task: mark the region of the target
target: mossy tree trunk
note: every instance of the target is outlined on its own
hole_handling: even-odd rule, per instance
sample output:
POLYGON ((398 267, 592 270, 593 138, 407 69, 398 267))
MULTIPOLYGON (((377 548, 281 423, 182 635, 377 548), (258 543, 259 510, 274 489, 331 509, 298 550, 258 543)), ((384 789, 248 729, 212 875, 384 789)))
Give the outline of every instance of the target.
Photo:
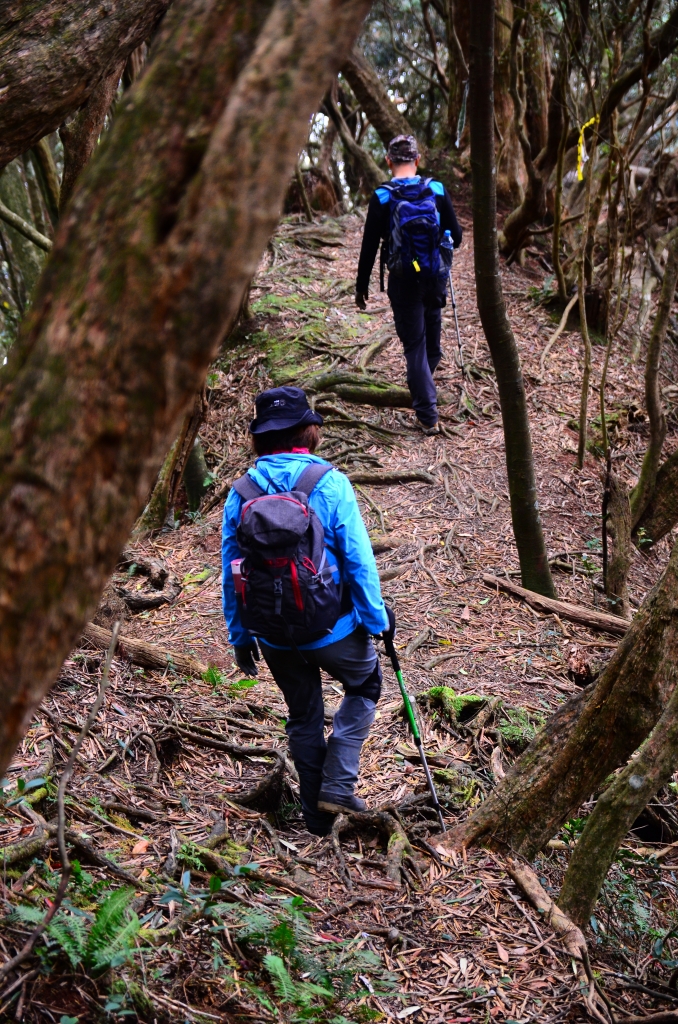
POLYGON ((665 573, 643 605, 596 684, 582 690, 557 711, 489 797, 469 819, 451 831, 445 842, 454 847, 483 843, 500 848, 507 847, 531 860, 610 773, 622 766, 652 731, 667 705, 675 685, 678 660, 678 545, 675 546, 665 573))
POLYGON ((2 377, 0 396, 0 772, 5 770, 30 720, 90 616, 130 532, 138 510, 236 314, 245 287, 276 224, 287 184, 307 134, 308 120, 351 48, 370 3, 365 0, 185 0, 171 8, 158 36, 145 75, 126 92, 110 131, 81 177, 60 226, 30 312, 2 377))
POLYGON ((513 527, 520 561, 523 586, 549 597, 556 597, 551 577, 539 512, 525 390, 517 346, 506 312, 500 275, 496 220, 497 207, 494 144, 493 64, 494 60, 494 0, 479 0, 471 6, 471 52, 469 106, 473 187, 474 261, 478 309, 496 373, 501 406, 513 527))
POLYGON ((667 667, 670 672, 673 691, 664 711, 651 734, 638 753, 622 770, 599 798, 570 859, 558 902, 561 909, 576 923, 583 926, 589 921, 604 881, 620 844, 638 816, 652 798, 671 779, 678 763, 678 664, 674 659, 673 665, 667 667))
POLYGON ((134 49, 151 35, 160 18, 165 14, 171 0, 130 0, 106 4, 98 0, 34 0, 29 4, 22 0, 3 0, 0 39, 0 84, 2 91, 0 106, 0 168, 38 143, 40 139, 57 130, 67 117, 79 109, 117 63, 124 62, 134 49))

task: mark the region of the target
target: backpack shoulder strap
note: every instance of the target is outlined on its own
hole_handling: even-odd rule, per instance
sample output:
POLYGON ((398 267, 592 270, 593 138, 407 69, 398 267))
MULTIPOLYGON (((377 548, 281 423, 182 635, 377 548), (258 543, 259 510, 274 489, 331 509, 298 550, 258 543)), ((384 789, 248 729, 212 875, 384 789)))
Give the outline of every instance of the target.
POLYGON ((249 473, 246 473, 232 483, 232 487, 240 496, 246 502, 260 496, 266 492, 253 480, 249 473))
POLYGON ((300 491, 308 497, 321 479, 329 472, 333 470, 332 466, 328 464, 323 464, 313 463, 305 469, 295 484, 293 490, 300 491))

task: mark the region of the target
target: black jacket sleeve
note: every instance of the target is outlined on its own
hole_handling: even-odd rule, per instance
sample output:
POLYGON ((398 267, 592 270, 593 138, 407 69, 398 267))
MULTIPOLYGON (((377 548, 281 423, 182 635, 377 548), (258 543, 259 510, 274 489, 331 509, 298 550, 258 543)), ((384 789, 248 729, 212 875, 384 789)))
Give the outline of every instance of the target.
POLYGON ((461 244, 463 232, 461 227, 458 222, 450 197, 446 188, 442 196, 436 196, 436 203, 440 217, 440 223, 441 231, 450 230, 453 243, 455 249, 459 248, 461 244))
POLYGON ((389 203, 382 204, 375 192, 371 198, 368 208, 364 230, 356 283, 356 291, 364 293, 368 291, 371 274, 381 241, 387 236, 389 227, 389 203))

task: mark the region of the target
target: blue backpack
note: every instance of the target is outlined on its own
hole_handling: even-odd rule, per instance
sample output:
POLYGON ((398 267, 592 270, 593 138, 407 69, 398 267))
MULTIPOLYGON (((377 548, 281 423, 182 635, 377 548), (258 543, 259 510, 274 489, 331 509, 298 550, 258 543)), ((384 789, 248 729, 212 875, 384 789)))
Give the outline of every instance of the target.
POLYGON ((399 275, 416 273, 429 281, 446 274, 446 269, 441 265, 440 250, 440 228, 434 191, 430 187, 431 177, 398 185, 396 178, 382 187, 389 190, 390 229, 387 264, 390 272, 399 275))

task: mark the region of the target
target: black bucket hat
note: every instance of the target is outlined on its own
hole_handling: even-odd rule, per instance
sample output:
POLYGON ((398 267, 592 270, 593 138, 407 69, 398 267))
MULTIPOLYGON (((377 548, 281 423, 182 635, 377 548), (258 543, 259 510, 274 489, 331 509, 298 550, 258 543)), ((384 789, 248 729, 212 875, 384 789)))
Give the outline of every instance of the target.
POLYGON ((296 387, 278 387, 263 392, 255 398, 256 418, 251 421, 249 428, 251 434, 260 434, 271 431, 280 431, 312 424, 322 426, 324 418, 310 408, 304 390, 296 387))

